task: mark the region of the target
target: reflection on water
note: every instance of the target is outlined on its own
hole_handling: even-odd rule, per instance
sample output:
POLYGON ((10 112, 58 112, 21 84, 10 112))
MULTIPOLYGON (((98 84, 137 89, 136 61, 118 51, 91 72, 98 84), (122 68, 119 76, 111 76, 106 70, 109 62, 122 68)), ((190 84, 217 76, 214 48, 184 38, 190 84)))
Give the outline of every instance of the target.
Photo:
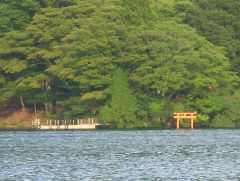
POLYGON ((240 181, 240 130, 192 130, 169 131, 155 130, 153 131, 102 131, 48 132, 0 132, 0 180, 105 180, 204 180, 233 180, 240 181))

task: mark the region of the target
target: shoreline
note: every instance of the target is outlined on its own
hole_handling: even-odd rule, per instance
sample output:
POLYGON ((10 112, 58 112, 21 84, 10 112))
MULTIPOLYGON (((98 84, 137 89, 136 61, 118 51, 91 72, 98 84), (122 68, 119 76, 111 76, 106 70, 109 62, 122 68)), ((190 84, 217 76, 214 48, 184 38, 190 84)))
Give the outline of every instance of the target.
POLYGON ((186 131, 205 130, 240 130, 240 128, 222 128, 218 127, 220 128, 197 128, 192 130, 187 128, 184 128, 177 130, 173 128, 142 128, 124 129, 116 129, 110 128, 112 129, 105 128, 107 129, 102 128, 92 129, 77 129, 79 130, 74 129, 58 130, 54 129, 50 130, 43 130, 32 128, 3 128, 5 129, 0 128, 0 132, 10 132, 8 131, 17 132, 70 132, 87 131, 146 131, 157 130, 162 131, 166 130, 173 131, 186 131))

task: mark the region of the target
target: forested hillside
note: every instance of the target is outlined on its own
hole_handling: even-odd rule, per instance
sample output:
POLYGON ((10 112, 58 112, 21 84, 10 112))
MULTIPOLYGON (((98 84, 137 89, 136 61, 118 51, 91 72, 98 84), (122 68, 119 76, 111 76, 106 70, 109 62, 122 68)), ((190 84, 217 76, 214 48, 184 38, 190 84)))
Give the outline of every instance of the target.
POLYGON ((0 111, 0 119, 4 120, 7 114, 3 114, 4 110, 9 114, 20 110, 25 111, 48 118, 71 119, 90 117, 95 117, 117 128, 152 127, 171 127, 173 122, 171 114, 175 111, 198 111, 197 127, 240 127, 240 87, 239 83, 240 69, 240 1, 234 0, 0 0, 0 111))

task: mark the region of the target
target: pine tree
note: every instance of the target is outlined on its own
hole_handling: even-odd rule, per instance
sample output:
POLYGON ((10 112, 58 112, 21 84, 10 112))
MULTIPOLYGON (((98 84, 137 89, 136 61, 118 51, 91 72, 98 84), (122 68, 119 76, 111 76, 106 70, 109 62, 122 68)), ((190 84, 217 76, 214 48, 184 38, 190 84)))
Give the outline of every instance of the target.
POLYGON ((109 102, 100 110, 100 119, 105 122, 113 124, 115 127, 120 128, 131 128, 136 126, 137 124, 136 117, 135 112, 136 114, 136 99, 132 94, 131 90, 129 87, 128 82, 127 84, 128 79, 126 75, 121 69, 117 69, 114 73, 112 78, 112 82, 110 86, 109 91, 111 97, 109 102))

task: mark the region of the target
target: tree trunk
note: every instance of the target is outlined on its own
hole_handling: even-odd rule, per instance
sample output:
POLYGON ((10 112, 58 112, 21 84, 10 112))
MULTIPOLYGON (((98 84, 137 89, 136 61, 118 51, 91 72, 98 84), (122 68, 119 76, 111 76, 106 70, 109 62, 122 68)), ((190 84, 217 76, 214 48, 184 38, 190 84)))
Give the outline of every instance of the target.
POLYGON ((35 101, 34 103, 34 109, 35 117, 37 117, 37 109, 35 101))
POLYGON ((22 108, 22 109, 25 113, 25 106, 22 96, 20 96, 20 101, 22 108))
POLYGON ((54 115, 56 112, 56 106, 57 102, 54 98, 54 100, 52 100, 52 110, 51 110, 54 115))
POLYGON ((46 115, 48 112, 48 107, 47 102, 44 102, 45 109, 46 115))

